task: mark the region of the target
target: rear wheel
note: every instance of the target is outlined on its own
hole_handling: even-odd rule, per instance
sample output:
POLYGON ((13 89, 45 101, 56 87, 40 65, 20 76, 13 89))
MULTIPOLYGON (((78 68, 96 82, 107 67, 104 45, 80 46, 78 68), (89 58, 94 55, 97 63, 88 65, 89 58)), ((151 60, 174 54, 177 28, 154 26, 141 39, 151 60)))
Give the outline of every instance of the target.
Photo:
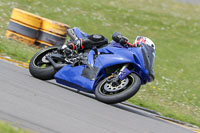
POLYGON ((104 102, 105 103, 111 104, 118 103, 124 101, 128 99, 134 95, 136 94, 139 89, 141 85, 141 81, 140 77, 133 73, 131 73, 117 85, 115 85, 111 82, 109 83, 107 79, 109 78, 107 78, 103 79, 97 86, 95 92, 96 98, 100 101, 104 102))
POLYGON ((55 68, 52 66, 50 62, 46 59, 46 55, 50 54, 54 51, 56 51, 58 47, 54 46, 55 47, 50 47, 43 49, 34 55, 31 60, 29 66, 29 71, 33 77, 35 77, 42 80, 48 80, 53 79, 56 72, 55 68))

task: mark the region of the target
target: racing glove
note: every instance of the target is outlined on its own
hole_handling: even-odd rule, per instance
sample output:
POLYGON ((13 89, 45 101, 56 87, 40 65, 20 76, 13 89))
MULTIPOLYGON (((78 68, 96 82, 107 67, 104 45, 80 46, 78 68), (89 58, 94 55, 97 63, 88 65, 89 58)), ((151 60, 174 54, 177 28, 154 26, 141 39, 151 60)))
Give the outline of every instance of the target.
POLYGON ((119 43, 124 46, 127 46, 127 42, 129 41, 127 37, 124 36, 118 32, 116 32, 112 35, 112 39, 116 42, 119 43))

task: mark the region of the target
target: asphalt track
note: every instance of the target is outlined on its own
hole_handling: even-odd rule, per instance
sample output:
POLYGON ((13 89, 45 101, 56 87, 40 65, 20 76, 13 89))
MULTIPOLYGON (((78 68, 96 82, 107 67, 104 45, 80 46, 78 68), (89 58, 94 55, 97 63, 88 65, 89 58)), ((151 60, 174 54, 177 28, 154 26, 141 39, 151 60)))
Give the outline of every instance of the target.
POLYGON ((94 99, 93 95, 83 93, 79 93, 74 89, 61 86, 55 83, 55 81, 43 81, 33 78, 29 73, 27 69, 21 68, 14 65, 8 62, 0 60, 0 120, 4 120, 12 123, 24 128, 41 133, 192 133, 194 132, 187 129, 156 118, 152 114, 136 109, 125 106, 121 104, 109 105, 100 102, 94 99))

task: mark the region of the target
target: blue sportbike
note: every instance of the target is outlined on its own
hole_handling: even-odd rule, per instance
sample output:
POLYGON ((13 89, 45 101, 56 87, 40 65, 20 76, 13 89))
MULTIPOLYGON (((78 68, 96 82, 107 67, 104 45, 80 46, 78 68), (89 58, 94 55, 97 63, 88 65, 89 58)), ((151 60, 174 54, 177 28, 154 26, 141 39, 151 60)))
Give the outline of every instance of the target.
MULTIPOLYGON (((155 55, 155 45, 153 44, 147 45, 141 42, 139 47, 125 47, 115 41, 111 41, 109 44, 99 47, 95 47, 89 50, 75 51, 74 50, 72 54, 68 55, 60 51, 59 46, 50 47, 43 49, 34 55, 30 62, 29 69, 32 76, 42 80, 46 80, 55 79, 57 83, 58 83, 86 92, 95 94, 96 99, 105 103, 110 104, 118 103, 126 100, 130 98, 137 93, 140 87, 145 84, 154 80, 154 74, 153 67, 155 55)), ((73 29, 77 38, 84 38, 89 35, 85 33, 76 28, 73 29)))

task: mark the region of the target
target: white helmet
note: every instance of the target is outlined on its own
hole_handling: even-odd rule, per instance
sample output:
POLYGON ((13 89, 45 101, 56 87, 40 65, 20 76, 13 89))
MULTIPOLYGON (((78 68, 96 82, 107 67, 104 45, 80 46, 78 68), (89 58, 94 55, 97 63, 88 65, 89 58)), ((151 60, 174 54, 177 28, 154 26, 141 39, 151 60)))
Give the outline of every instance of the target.
POLYGON ((142 43, 151 47, 155 50, 155 45, 152 40, 146 37, 141 36, 137 36, 135 41, 134 42, 135 45, 140 45, 138 44, 142 43))

